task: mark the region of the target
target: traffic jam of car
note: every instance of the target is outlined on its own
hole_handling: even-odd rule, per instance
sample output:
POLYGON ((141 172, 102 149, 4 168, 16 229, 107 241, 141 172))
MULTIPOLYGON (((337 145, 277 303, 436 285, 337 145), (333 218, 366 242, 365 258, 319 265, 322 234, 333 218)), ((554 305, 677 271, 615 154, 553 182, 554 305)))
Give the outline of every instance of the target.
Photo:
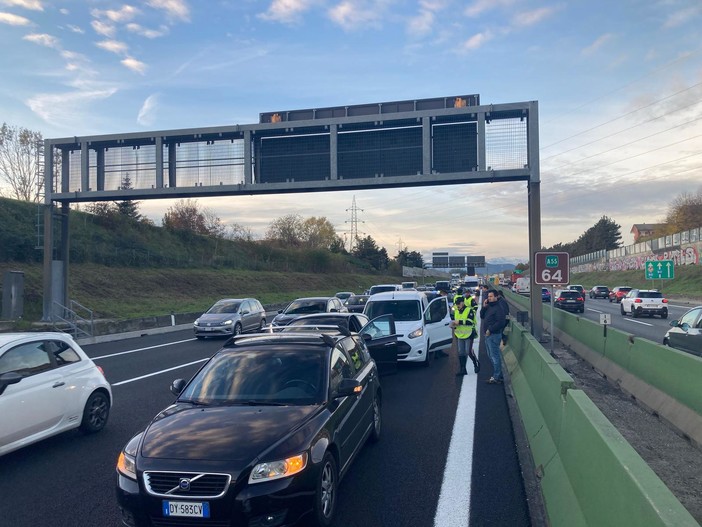
MULTIPOLYGON (((430 365, 436 352, 452 346, 448 297, 419 290, 416 282, 391 287, 384 283, 360 296, 348 291, 332 297, 307 297, 294 300, 267 324, 265 309, 256 298, 227 298, 217 301, 192 324, 196 339, 221 337, 227 340, 190 379, 174 379, 170 391, 177 398, 125 444, 117 459, 117 494, 122 523, 128 526, 187 525, 331 525, 334 515, 340 483, 363 445, 381 438, 383 397, 381 374, 397 371, 398 361, 430 365)), ((61 333, 0 333, 0 413, 5 424, 0 431, 0 456, 75 427, 89 435, 105 428, 113 401, 112 390, 103 373, 68 334, 61 333)))

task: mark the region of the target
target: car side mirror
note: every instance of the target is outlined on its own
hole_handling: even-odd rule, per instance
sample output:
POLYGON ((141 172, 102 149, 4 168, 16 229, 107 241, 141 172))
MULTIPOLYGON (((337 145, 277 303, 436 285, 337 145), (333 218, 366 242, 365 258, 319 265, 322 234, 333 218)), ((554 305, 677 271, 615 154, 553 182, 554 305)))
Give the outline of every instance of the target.
POLYGON ((8 372, 0 375, 0 396, 6 390, 7 386, 19 383, 23 379, 22 375, 16 372, 8 372))
POLYGON ((339 310, 335 308, 331 308, 330 311, 330 312, 334 313, 339 312, 339 310))
POLYGON ((173 381, 171 385, 170 390, 174 395, 180 395, 182 392, 187 382, 183 379, 177 379, 173 381))
POLYGON ((676 319, 677 320, 673 320, 668 324, 672 327, 677 327, 679 325, 679 321, 676 319))
POLYGON ((369 342, 373 340, 373 336, 368 333, 362 333, 362 339, 363 337, 364 341, 369 342))
POLYGON ((335 397, 343 397, 357 395, 361 393, 362 389, 362 385, 358 380, 354 379, 342 379, 336 391, 335 397))
POLYGON ((281 310, 280 308, 277 312, 278 314, 282 314, 283 312, 282 308, 281 310))

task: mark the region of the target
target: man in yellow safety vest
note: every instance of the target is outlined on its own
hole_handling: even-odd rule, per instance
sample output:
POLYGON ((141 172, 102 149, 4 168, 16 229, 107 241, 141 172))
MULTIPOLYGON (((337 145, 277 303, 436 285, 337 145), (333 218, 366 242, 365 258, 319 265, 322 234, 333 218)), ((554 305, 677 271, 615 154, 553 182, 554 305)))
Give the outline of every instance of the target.
POLYGON ((476 310, 466 304, 466 299, 462 296, 457 296, 454 305, 454 318, 451 323, 456 338, 459 363, 459 370, 457 375, 467 375, 466 365, 469 356, 472 361, 474 366, 474 372, 478 373, 480 369, 480 364, 478 359, 473 351, 473 345, 474 339, 477 334, 475 331, 476 319, 476 310))

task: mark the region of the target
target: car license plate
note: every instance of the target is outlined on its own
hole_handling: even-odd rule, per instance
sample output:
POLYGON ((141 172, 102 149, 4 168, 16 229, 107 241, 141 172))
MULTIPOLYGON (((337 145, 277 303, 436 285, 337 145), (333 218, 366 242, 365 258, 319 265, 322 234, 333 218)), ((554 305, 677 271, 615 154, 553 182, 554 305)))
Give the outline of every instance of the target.
POLYGON ((655 304, 646 304, 645 307, 645 309, 657 309, 658 306, 655 304))
POLYGON ((163 516, 193 517, 206 518, 210 517, 209 502, 192 502, 170 501, 163 500, 162 505, 163 516))
POLYGON ((209 327, 205 327, 204 330, 207 331, 214 331, 215 328, 209 327))

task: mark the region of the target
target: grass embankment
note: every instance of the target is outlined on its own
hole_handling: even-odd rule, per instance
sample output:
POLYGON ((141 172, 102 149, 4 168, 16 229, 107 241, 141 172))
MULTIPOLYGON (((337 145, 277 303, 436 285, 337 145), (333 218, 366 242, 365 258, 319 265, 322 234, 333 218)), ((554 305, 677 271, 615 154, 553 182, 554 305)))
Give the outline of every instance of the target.
POLYGON ((671 280, 646 280, 644 270, 637 270, 610 272, 604 271, 585 273, 571 273, 570 279, 571 283, 582 284, 587 290, 596 285, 604 285, 612 288, 618 286, 628 286, 640 289, 659 289, 664 295, 694 299, 702 301, 702 265, 688 265, 686 266, 677 266, 674 271, 675 279, 671 280))
MULTIPOLYGON (((402 277, 342 273, 334 274, 254 271, 217 269, 126 268, 101 266, 93 264, 75 264, 70 266, 69 287, 71 298, 95 312, 97 318, 127 319, 166 314, 171 312, 180 313, 203 311, 219 299, 229 297, 256 297, 265 305, 289 301, 301 296, 332 295, 339 291, 351 291, 360 293, 376 283, 401 283, 402 277)), ((43 281, 41 264, 0 263, 0 274, 4 276, 6 271, 20 271, 24 273, 24 320, 37 322, 42 316, 43 281)))

